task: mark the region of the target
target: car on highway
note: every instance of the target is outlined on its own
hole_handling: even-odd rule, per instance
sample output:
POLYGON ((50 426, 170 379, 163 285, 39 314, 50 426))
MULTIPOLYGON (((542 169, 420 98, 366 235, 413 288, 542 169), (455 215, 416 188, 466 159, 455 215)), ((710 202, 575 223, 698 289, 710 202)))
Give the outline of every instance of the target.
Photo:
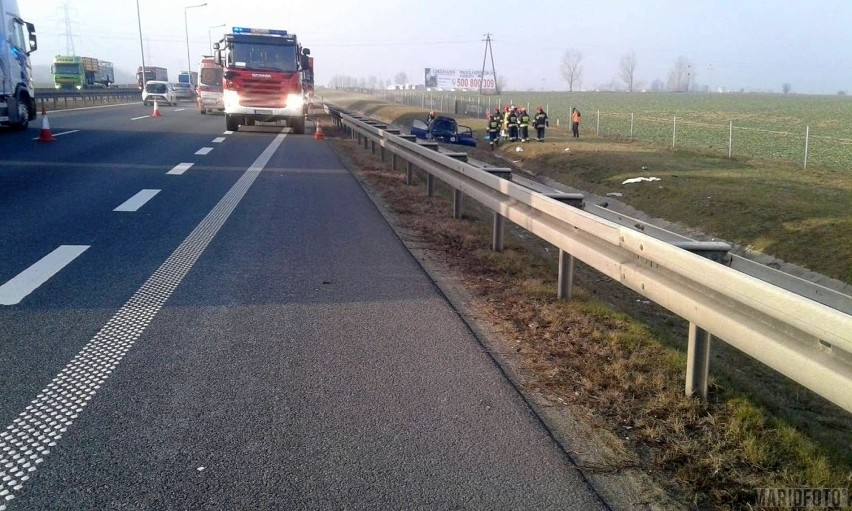
POLYGON ((174 89, 178 100, 184 99, 191 100, 195 100, 195 93, 190 83, 171 83, 174 89))
POLYGON ((148 81, 142 94, 143 104, 147 106, 155 101, 159 102, 163 102, 173 106, 177 104, 177 98, 175 90, 171 83, 163 81, 148 81))

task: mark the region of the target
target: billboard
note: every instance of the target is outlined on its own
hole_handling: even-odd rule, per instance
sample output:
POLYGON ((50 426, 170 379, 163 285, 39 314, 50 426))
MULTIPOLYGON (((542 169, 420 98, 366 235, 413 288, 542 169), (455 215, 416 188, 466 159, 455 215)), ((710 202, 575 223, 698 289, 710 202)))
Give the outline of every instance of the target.
POLYGON ((483 90, 496 90, 496 82, 494 73, 490 71, 472 70, 464 70, 433 68, 425 68, 424 81, 426 87, 434 89, 466 89, 479 90, 481 82, 483 90))

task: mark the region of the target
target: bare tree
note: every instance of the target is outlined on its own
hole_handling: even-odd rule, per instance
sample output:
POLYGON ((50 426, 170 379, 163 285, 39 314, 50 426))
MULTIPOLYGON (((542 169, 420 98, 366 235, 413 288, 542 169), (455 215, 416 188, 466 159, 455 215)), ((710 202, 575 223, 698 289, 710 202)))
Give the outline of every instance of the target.
POLYGON ((792 88, 790 83, 784 83, 782 87, 783 92, 785 95, 790 93, 792 88))
POLYGON ((407 74, 404 72, 400 72, 395 75, 394 79, 394 83, 397 85, 404 85, 408 83, 408 81, 407 74))
POLYGON ((582 57, 580 52, 569 48, 564 54, 561 65, 561 72, 563 77, 568 83, 569 91, 573 91, 575 83, 579 83, 582 76, 582 68, 580 64, 582 57))
POLYGON ((622 56, 619 66, 619 76, 626 86, 628 92, 634 92, 634 78, 637 62, 635 52, 631 52, 622 56))
POLYGON ((690 61, 685 56, 680 56, 676 61, 668 76, 668 87, 670 91, 681 92, 688 92, 695 78, 694 67, 690 61))

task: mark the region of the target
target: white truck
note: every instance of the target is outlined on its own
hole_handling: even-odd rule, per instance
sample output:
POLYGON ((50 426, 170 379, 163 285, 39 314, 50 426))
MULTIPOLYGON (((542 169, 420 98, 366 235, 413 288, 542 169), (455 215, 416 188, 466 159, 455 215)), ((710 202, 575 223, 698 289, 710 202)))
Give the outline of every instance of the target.
POLYGON ((29 55, 37 49, 37 44, 34 24, 23 21, 20 17, 16 0, 0 0, 0 124, 21 130, 26 129, 30 120, 34 120, 37 116, 32 71, 29 55))

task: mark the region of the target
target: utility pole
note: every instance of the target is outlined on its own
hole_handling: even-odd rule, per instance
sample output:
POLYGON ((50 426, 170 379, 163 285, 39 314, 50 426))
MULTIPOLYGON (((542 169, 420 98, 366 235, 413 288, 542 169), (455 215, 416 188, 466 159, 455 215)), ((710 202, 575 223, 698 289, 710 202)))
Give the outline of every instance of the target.
POLYGON ((482 95, 485 67, 487 58, 490 52, 491 58, 492 72, 494 77, 494 81, 495 91, 497 91, 497 78, 495 64, 494 65, 493 49, 491 43, 491 34, 487 33, 484 40, 486 44, 485 49, 485 53, 483 59, 483 63, 480 78, 480 82, 479 91, 480 95, 482 95))
POLYGON ((72 24, 69 10, 70 8, 69 3, 67 0, 63 5, 65 26, 66 44, 66 55, 72 56, 76 56, 73 38, 72 24))

